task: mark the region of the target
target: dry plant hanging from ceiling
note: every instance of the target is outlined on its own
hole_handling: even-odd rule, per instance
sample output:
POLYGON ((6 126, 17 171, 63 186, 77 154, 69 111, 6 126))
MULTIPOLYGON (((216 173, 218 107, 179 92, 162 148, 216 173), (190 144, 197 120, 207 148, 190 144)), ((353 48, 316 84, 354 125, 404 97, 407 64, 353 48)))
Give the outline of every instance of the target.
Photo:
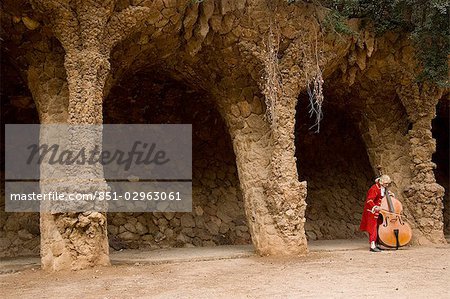
POLYGON ((317 34, 315 36, 315 40, 311 55, 314 57, 314 65, 309 69, 305 72, 306 76, 307 87, 307 91, 310 103, 309 106, 309 113, 311 118, 315 118, 315 123, 309 128, 311 129, 316 128, 315 132, 319 134, 320 128, 320 123, 323 118, 322 104, 324 100, 323 91, 323 85, 324 81, 322 76, 322 72, 319 65, 318 41, 317 34), (309 77, 310 70, 313 75, 312 77, 309 77))
MULTIPOLYGON (((266 0, 268 7, 272 13, 269 18, 269 24, 267 40, 263 41, 265 48, 265 55, 263 55, 263 59, 265 75, 265 83, 263 88, 263 92, 265 96, 266 112, 266 116, 273 128, 277 123, 277 117, 275 108, 284 95, 282 74, 280 68, 279 54, 280 46, 280 30, 275 20, 277 13, 277 5, 274 1, 266 0)), ((306 81, 306 88, 310 102, 309 109, 310 117, 315 119, 313 124, 310 129, 314 128, 317 133, 320 131, 320 122, 323 117, 322 105, 324 100, 323 91, 323 85, 324 81, 320 67, 321 51, 319 51, 318 38, 320 31, 315 33, 314 40, 306 41, 304 45, 299 45, 299 51, 302 51, 304 55, 303 67, 306 81)))

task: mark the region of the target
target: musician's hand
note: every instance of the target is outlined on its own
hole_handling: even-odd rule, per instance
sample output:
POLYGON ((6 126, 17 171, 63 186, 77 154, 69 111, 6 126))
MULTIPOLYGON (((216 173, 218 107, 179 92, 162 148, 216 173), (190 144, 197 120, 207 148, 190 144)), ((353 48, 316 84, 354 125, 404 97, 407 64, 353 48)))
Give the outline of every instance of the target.
POLYGON ((375 211, 379 212, 381 209, 381 207, 379 206, 375 206, 374 209, 375 211))

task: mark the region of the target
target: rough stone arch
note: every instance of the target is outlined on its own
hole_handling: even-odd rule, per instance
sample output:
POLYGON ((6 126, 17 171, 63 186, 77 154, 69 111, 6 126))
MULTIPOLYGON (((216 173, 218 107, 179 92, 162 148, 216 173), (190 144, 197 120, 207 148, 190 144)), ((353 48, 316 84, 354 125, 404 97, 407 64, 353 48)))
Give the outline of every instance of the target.
POLYGON ((110 244, 114 249, 127 248, 148 248, 247 244, 251 243, 236 167, 236 161, 229 133, 211 95, 195 86, 176 79, 162 67, 153 65, 150 67, 142 66, 138 69, 130 69, 118 84, 112 87, 110 95, 104 100, 104 123, 193 123, 193 200, 192 213, 108 213, 108 229, 110 244))
POLYGON ((414 79, 418 71, 414 66, 413 50, 409 41, 391 33, 371 41, 370 35, 364 34, 366 41, 358 41, 350 47, 349 53, 340 63, 338 71, 328 78, 330 89, 341 99, 342 107, 353 113, 366 147, 368 155, 375 176, 379 168, 394 179, 392 188, 403 204, 405 216, 413 228, 413 243, 426 244, 432 242, 440 243, 444 241, 442 230, 443 221, 441 209, 443 190, 436 182, 432 173, 433 165, 431 158, 434 149, 430 128, 435 109, 433 105, 442 94, 442 90, 426 84, 415 83, 414 79), (392 48, 399 49, 392 54, 392 48))
MULTIPOLYGON (((160 61, 166 59, 166 66, 193 84, 211 92, 226 122, 233 140, 233 145, 237 160, 239 176, 244 194, 247 216, 253 241, 256 246, 257 251, 263 254, 293 251, 305 251, 301 244, 292 242, 292 248, 287 250, 283 248, 283 242, 278 233, 267 206, 264 182, 268 180, 266 167, 270 160, 270 151, 264 151, 270 147, 270 128, 264 116, 263 99, 254 78, 256 73, 248 70, 248 62, 243 57, 237 43, 237 36, 232 32, 231 22, 235 22, 236 16, 228 11, 222 12, 219 5, 214 7, 214 13, 211 17, 211 29, 199 49, 196 45, 199 40, 195 32, 202 30, 205 8, 201 5, 197 13, 194 5, 192 10, 188 9, 185 17, 189 20, 193 17, 193 28, 187 30, 194 32, 194 38, 183 28, 181 43, 177 35, 174 40, 175 47, 162 47, 158 49, 158 36, 152 43, 147 43, 137 51, 139 55, 122 55, 128 51, 118 44, 117 50, 122 53, 117 57, 130 57, 138 63, 131 62, 127 65, 152 64, 147 61, 160 61), (178 49, 178 53, 174 53, 173 49, 178 49)), ((256 31, 249 29, 249 38, 260 39, 256 31)), ((171 36, 164 36, 163 44, 171 43, 171 36)), ((148 37, 137 36, 132 38, 148 40, 148 37)), ((232 11, 236 9, 239 16, 241 7, 233 7, 232 11)), ((247 28, 236 28, 236 30, 247 30, 247 28)), ((294 217, 302 217, 296 213, 294 217)), ((258 6, 262 3, 252 3, 258 6)), ((114 70, 114 61, 111 66, 114 70)))
POLYGON ((309 109, 310 101, 306 94, 301 94, 297 105, 296 126, 296 147, 297 167, 300 179, 308 182, 308 188, 305 230, 308 240, 357 238, 362 236, 359 227, 363 205, 368 186, 372 184, 375 177, 358 124, 358 119, 354 116, 359 114, 358 107, 345 102, 345 98, 352 95, 347 95, 343 98, 341 94, 333 92, 339 87, 331 85, 326 86, 324 92, 325 100, 323 104, 324 117, 321 122, 320 131, 316 131, 314 116, 310 118, 309 109))

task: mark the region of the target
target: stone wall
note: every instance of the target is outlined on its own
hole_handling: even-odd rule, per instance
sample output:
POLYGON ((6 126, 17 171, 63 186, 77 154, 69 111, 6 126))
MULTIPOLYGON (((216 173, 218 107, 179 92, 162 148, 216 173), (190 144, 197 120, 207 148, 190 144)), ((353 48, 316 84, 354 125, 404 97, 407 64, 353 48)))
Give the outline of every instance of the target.
MULTIPOLYGON (((5 158, 4 134, 1 134, 0 147, 0 156, 1 166, 0 175, 2 182, 0 189, 0 257, 5 257, 35 255, 39 254, 40 237, 39 224, 39 213, 5 213, 4 176, 5 158)), ((0 95, 2 130, 4 130, 6 124, 32 124, 40 122, 34 102, 28 89, 21 77, 5 53, 2 53, 1 74, 0 95)))
POLYGON ((297 165, 300 179, 308 181, 308 189, 305 230, 309 240, 323 239, 354 238, 363 236, 359 229, 366 192, 373 183, 374 176, 363 141, 354 120, 344 107, 336 105, 339 101, 326 91, 327 99, 323 106, 324 118, 320 124, 320 132, 315 134, 316 128, 309 128, 314 124, 308 113, 308 107, 309 101, 306 95, 301 96, 297 107, 296 128, 296 147, 297 165))
POLYGON ((144 70, 126 78, 111 90, 110 96, 105 102, 104 118, 106 123, 192 123, 193 127, 193 213, 108 213, 108 231, 111 245, 116 248, 147 248, 191 246, 210 246, 228 244, 247 244, 251 242, 244 211, 244 207, 237 174, 235 158, 231 144, 230 136, 220 115, 205 93, 190 88, 182 82, 171 79, 170 74, 145 72, 144 70))
POLYGON ((4 212, 4 193, 2 192, 0 203, 0 257, 9 257, 39 255, 40 246, 39 213, 8 213, 4 212))
POLYGON ((108 213, 108 229, 110 244, 113 248, 147 248, 197 246, 210 246, 230 244, 247 244, 251 243, 245 216, 243 203, 236 172, 236 167, 233 162, 226 158, 231 152, 223 151, 212 142, 205 144, 205 149, 217 149, 206 156, 207 152, 203 151, 197 153, 203 155, 203 159, 194 159, 193 164, 194 171, 193 186, 193 213, 108 213))

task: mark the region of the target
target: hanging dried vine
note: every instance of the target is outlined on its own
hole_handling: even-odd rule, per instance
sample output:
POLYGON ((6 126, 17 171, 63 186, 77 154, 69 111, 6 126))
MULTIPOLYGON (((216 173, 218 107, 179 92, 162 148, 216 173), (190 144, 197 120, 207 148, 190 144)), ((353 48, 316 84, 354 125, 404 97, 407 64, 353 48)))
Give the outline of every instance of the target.
MULTIPOLYGON (((290 93, 283 81, 280 63, 280 39, 281 33, 275 19, 277 11, 277 6, 276 1, 267 1, 268 8, 273 12, 269 19, 269 26, 266 40, 263 41, 264 47, 264 53, 260 56, 264 66, 264 82, 261 87, 265 96, 266 112, 266 116, 272 127, 276 126, 277 122, 276 106, 282 104, 280 101, 285 97, 285 93, 290 93)), ((310 102, 310 116, 315 118, 315 122, 311 129, 315 127, 318 133, 320 129, 320 122, 323 118, 322 105, 324 100, 323 91, 323 84, 324 82, 320 65, 321 60, 318 41, 318 33, 316 33, 315 40, 309 40, 309 35, 307 34, 290 45, 288 50, 283 53, 284 61, 285 56, 289 56, 288 61, 291 60, 302 65, 308 95, 310 102)))
POLYGON ((310 103, 309 108, 310 108, 309 113, 311 118, 315 117, 315 121, 314 125, 309 129, 316 128, 316 133, 319 133, 320 129, 320 122, 323 118, 322 104, 324 100, 323 89, 323 85, 324 81, 322 76, 322 72, 319 65, 318 43, 317 34, 315 40, 315 44, 313 48, 315 64, 312 68, 313 75, 310 79, 307 72, 309 71, 305 72, 306 76, 307 84, 307 91, 309 98, 310 103))

